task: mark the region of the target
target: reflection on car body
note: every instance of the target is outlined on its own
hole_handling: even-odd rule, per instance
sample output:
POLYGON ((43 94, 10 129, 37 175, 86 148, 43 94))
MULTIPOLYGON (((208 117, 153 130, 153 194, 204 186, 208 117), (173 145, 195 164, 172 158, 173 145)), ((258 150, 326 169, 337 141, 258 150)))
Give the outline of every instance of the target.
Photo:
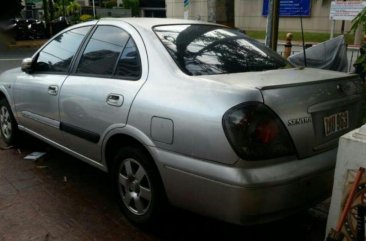
POLYGON ((4 72, 0 78, 0 124, 2 137, 9 145, 16 140, 18 130, 27 132, 96 167, 111 174, 120 206, 126 217, 136 224, 146 224, 156 219, 167 203, 228 222, 240 224, 252 224, 280 218, 307 207, 327 197, 330 192, 339 136, 360 125, 362 83, 356 75, 306 68, 294 68, 276 53, 239 31, 219 25, 195 21, 162 19, 127 18, 123 19, 103 19, 73 26, 61 32, 38 50, 32 59, 25 59, 20 68, 4 72), (339 91, 338 85, 349 86, 348 91, 339 91), (338 119, 342 121, 342 126, 334 126, 338 119))

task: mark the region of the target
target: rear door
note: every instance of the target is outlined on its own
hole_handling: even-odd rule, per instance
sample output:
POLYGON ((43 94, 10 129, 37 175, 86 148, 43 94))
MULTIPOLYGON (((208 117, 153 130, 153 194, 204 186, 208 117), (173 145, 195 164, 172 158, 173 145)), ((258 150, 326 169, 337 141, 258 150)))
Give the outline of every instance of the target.
POLYGON ((97 161, 101 160, 101 147, 104 135, 114 128, 122 127, 126 124, 129 110, 135 96, 143 84, 147 76, 147 61, 146 52, 142 40, 136 30, 129 25, 121 23, 121 21, 116 22, 108 21, 108 25, 100 22, 81 52, 78 62, 74 69, 73 74, 66 79, 61 90, 59 103, 61 116, 61 121, 60 125, 66 140, 66 146, 87 158, 97 161))

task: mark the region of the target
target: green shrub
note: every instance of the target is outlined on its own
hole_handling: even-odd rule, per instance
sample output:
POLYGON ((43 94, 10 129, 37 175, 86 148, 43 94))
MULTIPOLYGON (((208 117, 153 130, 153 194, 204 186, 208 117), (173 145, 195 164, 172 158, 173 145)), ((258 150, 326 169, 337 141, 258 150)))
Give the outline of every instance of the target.
POLYGON ((124 8, 129 9, 131 9, 132 15, 133 16, 139 16, 139 4, 140 6, 139 0, 124 0, 123 3, 124 4, 124 8))
POLYGON ((111 1, 107 1, 104 3, 104 7, 107 8, 112 8, 117 6, 117 1, 115 0, 109 0, 111 1))
POLYGON ((80 21, 83 22, 89 21, 93 19, 93 16, 88 14, 84 14, 80 16, 80 21))

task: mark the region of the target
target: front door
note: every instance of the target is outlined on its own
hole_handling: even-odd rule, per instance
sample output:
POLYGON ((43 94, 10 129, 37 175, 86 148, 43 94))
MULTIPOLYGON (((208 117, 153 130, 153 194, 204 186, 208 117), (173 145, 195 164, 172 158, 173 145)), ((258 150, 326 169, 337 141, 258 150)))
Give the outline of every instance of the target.
MULTIPOLYGON (((101 147, 104 135, 114 128, 122 127, 126 124, 129 110, 134 98, 146 79, 147 71, 141 63, 141 59, 147 61, 143 51, 137 51, 143 47, 142 40, 134 29, 127 24, 124 29, 116 26, 107 25, 100 25, 96 29, 81 54, 78 65, 74 69, 73 74, 68 77, 62 87, 60 95, 60 108, 61 126, 66 142, 67 147, 87 158, 99 162, 101 159, 101 147)), ((121 21, 117 24, 121 26, 121 21)))
POLYGON ((71 62, 78 48, 86 34, 91 28, 91 26, 86 26, 68 31, 57 36, 40 51, 34 56, 34 65, 32 73, 24 73, 17 78, 14 87, 14 98, 16 113, 19 124, 36 134, 58 143, 62 143, 62 135, 59 129, 60 118, 58 104, 60 90, 64 81, 67 77, 71 62))

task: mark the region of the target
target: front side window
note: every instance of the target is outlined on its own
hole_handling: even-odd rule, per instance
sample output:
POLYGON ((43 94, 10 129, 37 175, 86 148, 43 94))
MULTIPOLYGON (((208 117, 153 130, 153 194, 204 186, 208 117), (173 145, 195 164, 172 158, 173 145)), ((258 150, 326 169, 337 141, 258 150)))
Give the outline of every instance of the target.
POLYGON ((80 44, 91 28, 91 26, 87 26, 85 27, 77 28, 66 32, 59 35, 48 44, 38 55, 35 65, 35 72, 67 73, 70 66, 71 62, 80 44))
POLYGON ((189 75, 204 75, 232 73, 269 70, 281 68, 288 66, 288 62, 276 53, 255 40, 249 38, 244 34, 234 29, 227 28, 213 25, 199 25, 168 25, 155 27, 154 31, 179 67, 184 72, 189 75))
POLYGON ((77 73, 82 74, 93 75, 97 75, 112 76, 114 72, 116 65, 118 59, 121 53, 127 44, 130 37, 126 32, 119 28, 111 26, 99 26, 94 33, 86 47, 86 48, 81 58, 79 65, 77 69, 77 73))

